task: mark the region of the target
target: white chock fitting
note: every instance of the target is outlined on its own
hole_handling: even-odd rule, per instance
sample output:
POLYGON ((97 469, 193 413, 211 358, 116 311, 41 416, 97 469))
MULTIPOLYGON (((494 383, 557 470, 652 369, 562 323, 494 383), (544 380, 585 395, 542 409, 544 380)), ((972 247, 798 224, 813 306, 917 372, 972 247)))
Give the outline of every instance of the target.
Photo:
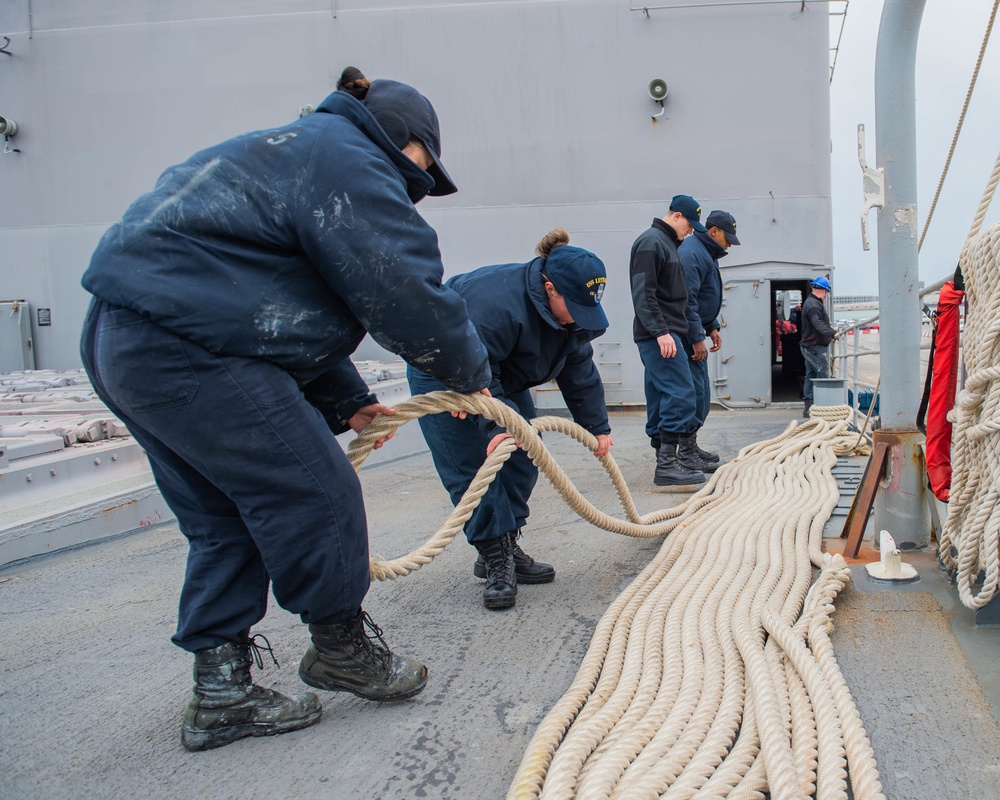
POLYGON ((17 124, 14 120, 0 115, 0 136, 7 138, 13 137, 16 133, 18 128, 17 124))
POLYGON ((900 550, 896 547, 894 539, 887 530, 881 530, 879 544, 881 556, 880 561, 866 564, 865 567, 869 575, 873 580, 885 582, 910 582, 918 579, 917 569, 902 561, 900 550))

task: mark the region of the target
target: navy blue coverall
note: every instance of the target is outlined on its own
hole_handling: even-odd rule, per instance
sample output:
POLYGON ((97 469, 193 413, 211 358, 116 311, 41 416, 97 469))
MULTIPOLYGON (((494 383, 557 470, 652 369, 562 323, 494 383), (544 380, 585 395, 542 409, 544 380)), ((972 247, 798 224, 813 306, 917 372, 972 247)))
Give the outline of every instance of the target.
MULTIPOLYGON (((445 284, 464 298, 470 317, 488 351, 492 374, 489 389, 493 396, 511 406, 527 419, 537 416, 529 389, 555 379, 575 421, 594 435, 611 433, 601 379, 593 358, 591 341, 605 332, 559 325, 549 307, 542 278, 543 257, 524 264, 507 264, 484 267, 451 279, 445 284)), ((472 415, 463 421, 444 413, 420 417, 419 421, 440 478, 456 506, 486 458, 487 444, 503 429, 487 418, 472 415)), ((537 479, 537 470, 523 450, 517 449, 492 482, 464 529, 470 543, 492 540, 524 526, 529 513, 528 501, 537 479)), ((421 394, 446 388, 439 380, 411 368, 407 373, 412 394, 421 394)))
POLYGON ((400 152, 361 102, 337 91, 312 114, 284 127, 245 134, 201 152, 163 173, 153 190, 136 201, 102 239, 82 280, 94 297, 83 330, 80 353, 97 392, 146 450, 157 482, 190 545, 174 643, 193 652, 231 642, 265 615, 269 583, 279 604, 308 623, 341 624, 356 613, 369 587, 367 524, 358 478, 334 437, 361 408, 375 401, 349 358, 365 334, 459 392, 475 392, 489 383, 489 363, 459 295, 441 284, 443 273, 436 235, 413 207, 435 184, 432 178, 400 152))

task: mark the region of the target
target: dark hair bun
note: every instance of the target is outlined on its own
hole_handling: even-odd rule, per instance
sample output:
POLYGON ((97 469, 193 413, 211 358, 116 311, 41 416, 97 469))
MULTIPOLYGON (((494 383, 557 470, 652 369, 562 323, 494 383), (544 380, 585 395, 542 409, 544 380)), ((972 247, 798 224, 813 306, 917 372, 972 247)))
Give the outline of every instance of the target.
POLYGON ((343 70, 336 87, 338 91, 344 91, 361 101, 364 101, 371 83, 357 67, 349 66, 343 70))

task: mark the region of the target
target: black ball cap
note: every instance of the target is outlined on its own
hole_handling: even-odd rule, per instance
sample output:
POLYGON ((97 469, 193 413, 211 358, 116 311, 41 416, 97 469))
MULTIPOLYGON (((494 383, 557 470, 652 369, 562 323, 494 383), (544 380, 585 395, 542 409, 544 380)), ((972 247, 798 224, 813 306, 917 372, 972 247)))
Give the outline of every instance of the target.
MULTIPOLYGON (((441 162, 440 130, 437 116, 429 100, 409 85, 390 80, 379 79, 372 82, 363 102, 370 112, 377 117, 399 118, 408 129, 409 138, 418 140, 430 154, 433 162, 427 170, 436 183, 428 194, 432 196, 445 196, 457 192, 457 188, 441 162)), ((393 139, 395 132, 388 132, 393 139)))
POLYGON ((724 232, 729 243, 733 245, 740 245, 741 243, 736 234, 736 220, 730 213, 719 210, 714 210, 709 215, 705 223, 707 228, 717 227, 724 232))

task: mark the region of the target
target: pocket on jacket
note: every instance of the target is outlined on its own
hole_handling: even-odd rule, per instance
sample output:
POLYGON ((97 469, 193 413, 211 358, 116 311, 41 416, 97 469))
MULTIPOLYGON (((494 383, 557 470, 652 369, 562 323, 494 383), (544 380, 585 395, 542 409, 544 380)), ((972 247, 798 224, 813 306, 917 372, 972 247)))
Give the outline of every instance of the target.
POLYGON ((126 308, 104 311, 98 327, 96 348, 97 366, 102 381, 116 403, 126 412, 139 413, 183 405, 191 401, 200 386, 178 336, 126 308))

